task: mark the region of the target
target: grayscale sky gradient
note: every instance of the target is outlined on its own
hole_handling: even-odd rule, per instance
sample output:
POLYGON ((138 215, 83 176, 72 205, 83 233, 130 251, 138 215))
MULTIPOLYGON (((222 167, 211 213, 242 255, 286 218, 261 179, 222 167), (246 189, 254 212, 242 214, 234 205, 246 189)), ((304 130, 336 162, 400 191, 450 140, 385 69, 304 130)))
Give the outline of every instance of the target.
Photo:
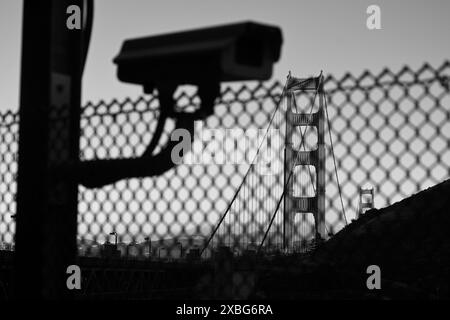
MULTIPOLYGON (((377 73, 386 65, 396 71, 406 63, 414 70, 426 62, 438 67, 449 56, 450 50, 449 32, 450 28, 450 1, 446 0, 375 0, 324 0, 320 1, 280 0, 230 0, 226 1, 210 0, 95 0, 95 17, 93 33, 83 84, 83 101, 139 96, 142 92, 140 87, 119 82, 116 77, 116 69, 111 59, 117 54, 124 39, 186 29, 245 20, 251 20, 273 24, 281 27, 284 35, 284 43, 281 60, 275 67, 274 78, 283 80, 290 69, 294 75, 304 77, 323 71, 339 76, 348 71, 358 76, 365 68, 377 73), (382 30, 369 31, 366 27, 366 7, 371 4, 379 4, 382 14, 382 30)), ((0 29, 1 49, 0 70, 0 111, 18 110, 20 69, 22 0, 0 0, 0 29)))

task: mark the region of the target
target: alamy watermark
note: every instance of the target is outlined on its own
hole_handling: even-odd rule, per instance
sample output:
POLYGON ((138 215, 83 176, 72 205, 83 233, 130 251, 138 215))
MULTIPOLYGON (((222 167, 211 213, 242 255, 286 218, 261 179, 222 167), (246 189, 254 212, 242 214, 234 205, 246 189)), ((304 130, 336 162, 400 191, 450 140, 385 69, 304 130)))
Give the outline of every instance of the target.
POLYGON ((379 6, 377 5, 371 5, 367 7, 366 12, 368 16, 366 20, 366 25, 367 29, 372 30, 378 30, 382 29, 381 24, 381 10, 379 6))
POLYGON ((191 135, 187 129, 177 129, 173 131, 170 137, 172 141, 178 141, 171 151, 171 160, 176 164, 184 164, 189 165, 200 164, 204 165, 215 164, 220 165, 233 164, 238 165, 243 164, 254 165, 258 173, 270 175, 279 174, 283 168, 280 162, 280 152, 284 152, 284 138, 279 129, 266 129, 248 128, 244 130, 243 128, 217 129, 205 128, 202 121, 196 121, 194 125, 194 136, 197 137, 192 143, 191 135))

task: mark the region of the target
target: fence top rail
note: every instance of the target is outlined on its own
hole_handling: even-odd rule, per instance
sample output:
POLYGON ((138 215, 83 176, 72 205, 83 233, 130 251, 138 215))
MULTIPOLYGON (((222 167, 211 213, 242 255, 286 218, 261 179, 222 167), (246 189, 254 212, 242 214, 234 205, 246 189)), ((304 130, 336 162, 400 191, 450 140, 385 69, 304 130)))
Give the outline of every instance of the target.
MULTIPOLYGON (((383 87, 397 85, 406 87, 414 85, 422 85, 426 86, 438 82, 448 91, 450 84, 450 60, 446 60, 438 67, 433 67, 429 63, 425 63, 419 68, 413 71, 409 66, 405 66, 396 72, 394 72, 387 68, 376 74, 368 70, 363 71, 359 76, 355 76, 348 72, 339 78, 332 75, 325 76, 324 84, 328 95, 338 91, 361 90, 371 90, 378 87, 383 87)), ((96 102, 87 102, 83 107, 83 117, 106 115, 115 116, 113 115, 130 112, 157 112, 157 93, 149 96, 141 96, 135 99, 126 98, 121 101, 114 98, 108 102, 102 99, 96 102)), ((280 81, 276 80, 265 82, 257 82, 253 84, 244 83, 239 85, 228 85, 223 88, 222 93, 221 102, 227 102, 237 100, 244 101, 243 94, 247 93, 251 100, 276 96, 281 93, 282 85, 280 81), (232 99, 228 98, 231 94, 232 99)), ((18 123, 19 119, 18 112, 10 110, 0 111, 0 127, 8 127, 18 123)), ((191 105, 196 97, 196 92, 181 91, 176 94, 175 100, 179 101, 186 99, 191 105)))

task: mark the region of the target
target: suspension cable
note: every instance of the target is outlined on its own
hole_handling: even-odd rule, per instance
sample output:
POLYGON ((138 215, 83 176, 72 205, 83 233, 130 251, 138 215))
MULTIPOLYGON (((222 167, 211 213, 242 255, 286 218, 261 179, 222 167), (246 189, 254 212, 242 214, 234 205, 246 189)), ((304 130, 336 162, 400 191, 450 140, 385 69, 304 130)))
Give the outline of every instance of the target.
POLYGON ((244 176, 242 181, 233 197, 228 206, 224 214, 219 221, 219 222, 210 236, 205 245, 200 253, 200 257, 208 246, 217 231, 230 210, 232 205, 237 197, 248 175, 251 170, 263 144, 266 137, 272 124, 274 118, 278 110, 286 90, 287 86, 287 80, 280 95, 280 97, 272 116, 270 120, 266 131, 261 142, 258 147, 257 151, 245 175, 244 176))
POLYGON ((342 208, 342 211, 344 219, 346 225, 348 225, 348 221, 347 220, 344 206, 343 201, 340 183, 338 174, 337 167, 336 159, 333 145, 333 141, 331 133, 331 125, 328 113, 327 103, 327 99, 325 96, 325 108, 327 120, 330 143, 331 151, 333 158, 335 172, 337 183, 340 200, 342 208))

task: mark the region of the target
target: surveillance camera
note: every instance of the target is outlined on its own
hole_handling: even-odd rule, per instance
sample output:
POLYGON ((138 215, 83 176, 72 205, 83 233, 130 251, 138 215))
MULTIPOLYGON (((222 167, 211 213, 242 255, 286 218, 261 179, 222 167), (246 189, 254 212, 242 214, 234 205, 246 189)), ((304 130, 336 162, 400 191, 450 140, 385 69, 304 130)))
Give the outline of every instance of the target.
POLYGON ((120 52, 114 60, 118 67, 118 77, 121 81, 143 85, 145 92, 151 93, 154 87, 163 84, 189 84, 198 85, 203 83, 252 80, 267 80, 271 77, 273 64, 279 60, 282 41, 281 30, 277 27, 251 22, 243 22, 234 24, 134 39, 124 41, 120 52))
POLYGON ((118 68, 118 77, 121 81, 142 85, 145 93, 152 93, 157 88, 160 109, 158 121, 151 140, 143 153, 136 159, 122 159, 83 161, 80 165, 78 178, 82 184, 88 187, 98 187, 125 178, 150 176, 163 173, 176 165, 171 157, 175 141, 169 141, 156 155, 154 152, 164 130, 166 121, 172 117, 175 121, 175 129, 187 129, 192 139, 194 132, 194 121, 205 118, 213 113, 215 99, 220 95, 220 82, 252 80, 267 80, 271 77, 273 64, 279 60, 282 41, 281 30, 276 27, 250 22, 235 24, 129 40, 124 41, 119 54, 113 59, 118 68), (177 85, 190 84, 198 86, 198 95, 202 104, 194 111, 189 113, 176 110, 174 96, 177 85))

